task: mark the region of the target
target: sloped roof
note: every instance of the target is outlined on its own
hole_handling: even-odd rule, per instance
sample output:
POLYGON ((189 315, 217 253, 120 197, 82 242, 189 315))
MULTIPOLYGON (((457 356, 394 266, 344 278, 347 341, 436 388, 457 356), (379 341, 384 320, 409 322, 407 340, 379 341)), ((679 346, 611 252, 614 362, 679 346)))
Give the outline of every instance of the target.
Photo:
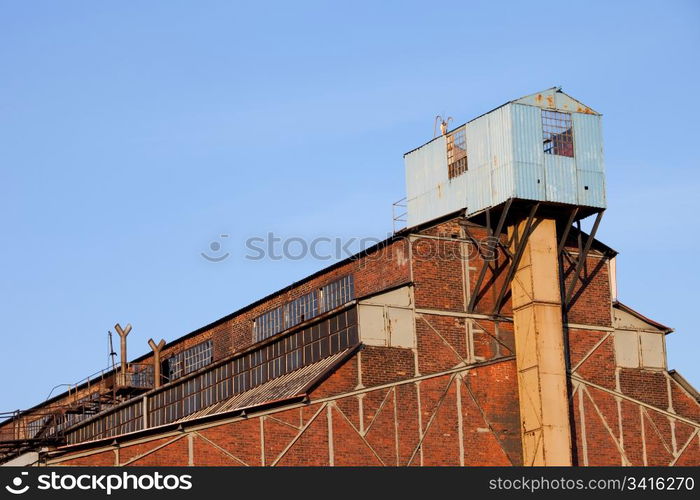
POLYGON ((241 415, 243 411, 274 406, 280 406, 301 400, 355 353, 361 344, 357 344, 326 358, 264 383, 258 386, 202 409, 172 422, 114 436, 106 437, 64 445, 57 448, 59 453, 69 450, 91 447, 100 442, 111 442, 124 436, 133 439, 137 437, 176 428, 184 422, 196 420, 209 420, 231 416, 241 415))
MULTIPOLYGON (((505 106, 513 103, 534 106, 546 109, 554 109, 563 111, 574 112, 597 115, 602 115, 600 113, 562 91, 560 87, 551 87, 551 88, 521 97, 517 99, 506 102, 469 120, 454 127, 447 132, 448 134, 468 124, 505 106)), ((420 145, 403 154, 404 157, 443 137, 441 134, 420 145)))
POLYGON ((700 393, 679 373, 675 370, 670 370, 669 375, 684 389, 700 404, 700 393))
POLYGON ((639 312, 624 304, 618 301, 613 301, 613 307, 629 314, 641 321, 656 329, 657 329, 666 334, 673 332, 674 330, 671 328, 655 321, 645 316, 639 312))
POLYGON ((527 95, 510 102, 514 103, 523 104, 540 107, 546 109, 556 109, 566 111, 590 114, 599 115, 601 114, 581 102, 562 91, 560 87, 552 87, 543 91, 527 95))
POLYGON ((209 416, 233 412, 239 412, 246 409, 277 403, 281 404, 290 400, 303 398, 316 384, 326 377, 349 356, 356 347, 346 349, 333 355, 280 377, 271 380, 247 391, 236 395, 226 400, 200 410, 175 421, 177 423, 194 420, 209 416))

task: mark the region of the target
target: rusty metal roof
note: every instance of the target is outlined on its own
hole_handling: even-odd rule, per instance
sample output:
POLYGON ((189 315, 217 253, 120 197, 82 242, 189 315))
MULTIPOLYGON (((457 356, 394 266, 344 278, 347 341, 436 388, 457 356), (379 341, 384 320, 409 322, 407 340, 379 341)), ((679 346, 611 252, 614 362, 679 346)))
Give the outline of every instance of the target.
POLYGON ((348 356, 357 347, 351 347, 317 362, 269 381, 261 385, 179 419, 175 423, 189 421, 213 415, 231 412, 238 412, 245 409, 303 397, 312 386, 326 376, 348 356))

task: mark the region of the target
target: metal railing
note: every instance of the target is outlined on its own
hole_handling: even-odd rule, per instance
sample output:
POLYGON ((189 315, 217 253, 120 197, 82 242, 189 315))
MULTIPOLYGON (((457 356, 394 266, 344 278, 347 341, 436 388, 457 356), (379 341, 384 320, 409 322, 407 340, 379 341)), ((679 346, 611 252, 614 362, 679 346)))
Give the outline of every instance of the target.
POLYGON ((280 338, 249 352, 235 356, 212 367, 132 399, 65 432, 67 444, 73 444, 110 437, 172 423, 202 409, 223 401, 335 354, 359 343, 356 307, 350 307, 334 314, 314 325, 291 331, 280 338))
POLYGON ((118 391, 140 391, 152 389, 154 385, 154 368, 152 363, 127 363, 125 373, 121 372, 122 364, 117 364, 112 368, 101 370, 73 384, 60 384, 53 387, 46 400, 46 406, 24 411, 0 412, 0 449, 5 449, 21 443, 60 440, 65 430, 92 416, 113 408, 123 401, 123 395, 117 396, 118 391), (57 401, 48 403, 55 390, 60 387, 67 387, 66 393, 57 401))
POLYGON ((392 222, 393 232, 395 233, 407 226, 407 198, 405 197, 397 201, 392 204, 392 222))
POLYGON ((116 384, 117 388, 150 389, 154 387, 154 368, 152 363, 128 363, 126 371, 123 373, 119 369, 116 374, 116 384))

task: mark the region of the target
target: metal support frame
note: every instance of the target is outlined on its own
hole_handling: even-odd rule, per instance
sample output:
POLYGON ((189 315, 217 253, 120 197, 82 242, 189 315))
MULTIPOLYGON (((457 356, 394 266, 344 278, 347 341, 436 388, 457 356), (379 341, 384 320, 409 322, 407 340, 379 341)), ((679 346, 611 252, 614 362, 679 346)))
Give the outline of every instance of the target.
MULTIPOLYGON (((477 304, 484 294, 483 287, 487 272, 490 268, 494 274, 502 272, 503 268, 507 267, 506 276, 496 295, 492 316, 498 316, 502 308, 510 286, 525 249, 529 237, 538 223, 534 220, 541 203, 536 203, 532 205, 528 214, 525 227, 521 234, 515 229, 506 243, 501 242, 500 238, 505 228, 505 222, 511 208, 512 200, 508 200, 504 206, 495 229, 492 229, 490 209, 485 212, 486 226, 490 239, 484 244, 480 244, 474 236, 470 234, 467 224, 463 224, 467 238, 478 248, 484 262, 478 276, 468 304, 467 312, 473 313, 477 304), (502 251, 507 261, 503 267, 494 266, 491 260, 487 260, 487 256, 492 256, 497 248, 502 251)), ((580 220, 576 222, 578 230, 578 259, 574 258, 566 252, 565 246, 574 222, 580 211, 580 207, 574 207, 569 213, 557 246, 557 255, 567 255, 571 263, 575 267, 573 280, 569 283, 562 297, 563 305, 568 308, 574 293, 576 282, 581 280, 581 274, 602 218, 603 211, 598 212, 590 234, 584 243, 580 226, 580 220)))
MULTIPOLYGON (((579 221, 578 235, 579 255, 575 262, 575 267, 573 277, 564 295, 564 306, 568 309, 573 295, 576 284, 580 279, 580 273, 585 263, 592 244, 594 240, 601 220, 603 215, 603 211, 598 212, 594 223, 591 232, 586 240, 585 245, 582 246, 580 225, 579 221)), ((559 245, 560 252, 563 251, 565 238, 562 238, 559 245)), ((564 236, 568 236, 568 230, 564 230, 566 231, 564 236)))
MULTIPOLYGON (((491 228, 491 223, 490 210, 486 211, 487 230, 490 238, 486 244, 490 254, 495 250, 500 238, 505 222, 507 216, 513 200, 509 199, 506 203, 499 219, 495 232, 491 228)), ((485 277, 487 269, 491 267, 491 262, 486 263, 486 259, 484 259, 484 264, 481 269, 468 305, 468 312, 472 313, 481 293, 481 286, 485 277)), ((482 247, 478 246, 476 247, 480 249, 482 247)))
POLYGON ((575 218, 579 211, 579 207, 575 207, 571 212, 568 220, 565 226, 557 248, 557 255, 561 255, 564 248, 571 228, 575 218))
POLYGON ((504 298, 509 288, 525 249, 530 235, 537 226, 538 223, 533 221, 540 204, 536 203, 531 207, 523 233, 519 240, 518 237, 517 225, 514 228, 513 234, 510 241, 514 241, 517 246, 515 253, 511 258, 511 262, 505 279, 498 294, 497 298, 494 304, 493 314, 496 315, 500 312, 504 298))

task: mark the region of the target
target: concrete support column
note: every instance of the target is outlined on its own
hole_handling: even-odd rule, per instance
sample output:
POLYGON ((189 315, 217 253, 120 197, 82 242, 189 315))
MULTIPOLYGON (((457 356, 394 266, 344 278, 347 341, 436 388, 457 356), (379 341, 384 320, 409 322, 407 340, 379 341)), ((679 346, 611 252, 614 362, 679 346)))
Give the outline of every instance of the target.
MULTIPOLYGON (((558 265, 556 224, 553 219, 537 218, 511 284, 519 391, 519 398, 524 465, 563 466, 572 464, 572 453, 567 386, 561 297, 558 265)), ((522 235, 526 222, 522 221, 508 228, 509 236, 516 230, 522 235)))

